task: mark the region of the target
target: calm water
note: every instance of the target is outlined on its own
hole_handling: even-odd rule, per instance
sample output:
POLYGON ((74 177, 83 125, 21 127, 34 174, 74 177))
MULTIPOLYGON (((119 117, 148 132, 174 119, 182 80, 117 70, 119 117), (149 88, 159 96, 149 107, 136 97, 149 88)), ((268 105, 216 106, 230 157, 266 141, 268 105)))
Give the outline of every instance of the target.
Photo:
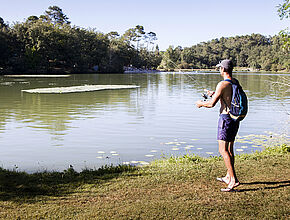
MULTIPOLYGON (((72 165, 78 170, 86 167, 97 168, 104 164, 135 163, 145 163, 165 155, 180 155, 188 153, 193 153, 203 156, 218 155, 216 132, 219 105, 212 109, 197 109, 194 104, 196 100, 200 99, 203 88, 214 90, 216 83, 222 79, 218 74, 198 74, 172 73, 159 73, 155 74, 115 74, 73 75, 68 78, 0 78, 0 166, 5 168, 23 170, 28 172, 46 170, 63 170, 72 165), (34 94, 22 93, 21 89, 82 85, 86 84, 126 84, 139 85, 140 89, 116 90, 109 90, 84 93, 58 94, 34 94)), ((235 75, 240 81, 249 98, 249 113, 246 119, 242 122, 239 133, 240 136, 252 134, 263 134, 267 131, 280 132, 288 129, 290 100, 289 87, 275 87, 269 81, 289 82, 290 75, 279 75, 269 74, 265 75, 240 73, 235 75)), ((259 148, 243 143, 236 143, 237 153, 243 152, 248 153, 259 148)))

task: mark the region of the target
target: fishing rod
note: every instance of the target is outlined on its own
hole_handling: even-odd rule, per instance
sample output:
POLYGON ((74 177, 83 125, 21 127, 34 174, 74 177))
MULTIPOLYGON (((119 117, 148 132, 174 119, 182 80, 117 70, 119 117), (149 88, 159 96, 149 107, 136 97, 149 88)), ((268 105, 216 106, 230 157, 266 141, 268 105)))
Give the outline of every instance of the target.
MULTIPOLYGON (((211 98, 213 94, 214 93, 209 94, 210 91, 206 89, 204 89, 204 92, 206 93, 202 93, 201 96, 203 97, 204 101, 207 101, 207 99, 211 98)), ((176 63, 174 62, 167 56, 167 58, 176 68, 177 70, 178 68, 180 73, 181 71, 180 67, 179 69, 176 63)), ((191 79, 189 80, 196 81, 196 79, 188 73, 184 72, 183 73, 189 78, 191 79)))
MULTIPOLYGON (((176 63, 172 61, 169 57, 167 57, 170 62, 176 67, 177 70, 178 68, 180 73, 181 71, 180 67, 179 69, 176 63)), ((194 81, 196 81, 196 79, 189 74, 185 72, 183 72, 187 77, 194 81)))

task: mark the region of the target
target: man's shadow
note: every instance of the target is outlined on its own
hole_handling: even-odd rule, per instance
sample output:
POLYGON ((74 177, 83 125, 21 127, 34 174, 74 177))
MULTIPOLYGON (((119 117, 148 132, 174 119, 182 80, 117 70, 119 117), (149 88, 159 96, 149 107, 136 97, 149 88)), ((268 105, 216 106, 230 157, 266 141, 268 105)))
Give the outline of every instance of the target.
POLYGON ((245 183, 241 183, 240 186, 245 185, 265 185, 267 186, 258 187, 247 189, 236 189, 237 192, 241 192, 254 191, 270 189, 275 189, 285 187, 289 187, 290 185, 290 180, 286 180, 288 181, 272 182, 260 182, 260 181, 245 183))

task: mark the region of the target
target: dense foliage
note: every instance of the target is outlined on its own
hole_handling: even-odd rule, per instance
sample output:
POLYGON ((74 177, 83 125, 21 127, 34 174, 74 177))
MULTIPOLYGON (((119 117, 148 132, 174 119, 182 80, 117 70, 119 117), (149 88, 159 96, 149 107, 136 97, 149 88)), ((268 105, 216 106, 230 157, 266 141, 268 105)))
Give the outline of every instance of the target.
POLYGON ((142 26, 137 26, 128 30, 122 37, 116 32, 112 32, 108 34, 104 34, 91 29, 86 29, 74 26, 71 26, 67 16, 63 14, 62 10, 56 6, 51 6, 42 16, 31 16, 22 23, 17 23, 10 27, 0 17, 0 72, 23 72, 38 73, 61 72, 87 72, 91 71, 112 72, 123 72, 123 67, 131 65, 136 67, 151 68, 156 68, 159 64, 161 59, 158 48, 155 50, 151 49, 156 39, 156 34, 152 32, 146 33, 142 26))
POLYGON ((210 41, 201 43, 187 48, 175 47, 177 48, 169 47, 165 52, 160 66, 166 69, 172 69, 177 68, 184 69, 192 68, 196 69, 203 68, 214 68, 215 66, 220 60, 228 58, 233 60, 236 67, 247 67, 255 70, 260 69, 268 71, 289 70, 290 68, 290 59, 287 49, 285 49, 283 40, 280 36, 268 37, 258 34, 251 34, 253 35, 239 36, 226 38, 214 39, 210 41))
POLYGON ((121 36, 116 32, 112 32, 105 34, 92 29, 86 29, 76 26, 72 26, 68 18, 58 6, 51 6, 42 16, 29 16, 24 23, 16 23, 10 26, 0 17, 0 73, 26 73, 47 73, 68 72, 72 73, 97 71, 102 72, 123 72, 124 67, 128 67, 148 69, 187 69, 214 68, 217 63, 222 59, 229 58, 234 61, 235 66, 256 69, 276 71, 284 70, 289 71, 290 67, 289 54, 289 44, 285 44, 285 39, 289 39, 289 33, 284 32, 278 36, 268 37, 258 34, 216 39, 206 42, 200 43, 191 47, 183 48, 181 46, 175 47, 170 46, 165 52, 159 52, 158 45, 154 45, 157 38, 155 32, 150 32, 146 33, 143 26, 138 25, 129 29, 121 36))

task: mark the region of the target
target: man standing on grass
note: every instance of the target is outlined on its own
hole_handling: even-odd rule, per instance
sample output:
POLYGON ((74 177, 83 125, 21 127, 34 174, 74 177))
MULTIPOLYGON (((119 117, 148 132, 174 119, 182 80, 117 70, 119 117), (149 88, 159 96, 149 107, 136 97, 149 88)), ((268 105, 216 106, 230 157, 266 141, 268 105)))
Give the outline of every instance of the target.
POLYGON ((229 107, 231 106, 232 94, 232 87, 231 82, 225 80, 230 80, 234 83, 238 81, 232 77, 233 64, 231 60, 224 60, 216 66, 219 67, 220 73, 224 80, 218 83, 215 92, 207 90, 207 94, 212 98, 207 101, 197 101, 195 105, 199 108, 202 107, 211 108, 215 106, 218 101, 221 103, 219 120, 218 125, 218 129, 217 138, 219 146, 219 151, 223 158, 227 169, 227 173, 225 177, 217 178, 217 180, 225 183, 228 185, 226 189, 221 189, 221 191, 226 192, 232 191, 234 187, 236 187, 240 184, 238 180, 235 172, 234 163, 234 150, 233 150, 235 138, 239 128, 239 121, 235 121, 230 117, 229 112, 229 107))

